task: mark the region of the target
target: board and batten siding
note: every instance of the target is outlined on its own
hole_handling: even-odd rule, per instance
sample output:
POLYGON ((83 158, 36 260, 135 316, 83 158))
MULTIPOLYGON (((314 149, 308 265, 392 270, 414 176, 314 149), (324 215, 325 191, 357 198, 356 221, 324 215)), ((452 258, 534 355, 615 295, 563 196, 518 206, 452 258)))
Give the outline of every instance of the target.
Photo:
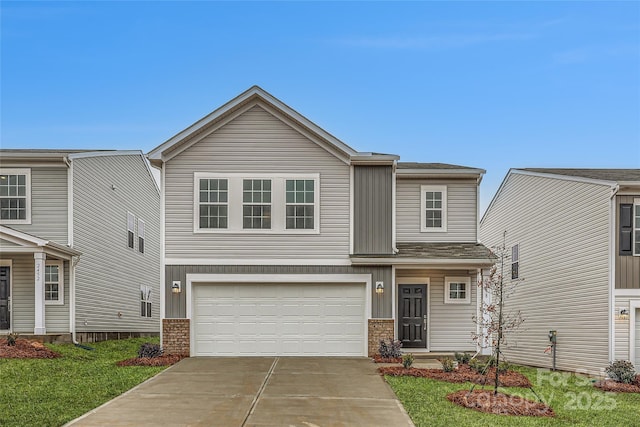
POLYGON ((392 230, 392 212, 393 208, 392 199, 392 186, 393 174, 391 166, 354 166, 354 254, 393 254, 392 230))
POLYGON ((349 259, 349 203, 350 171, 349 166, 260 106, 255 106, 232 120, 165 163, 165 257, 172 259, 214 258, 218 260, 231 259, 349 259), (194 172, 200 172, 261 174, 296 173, 303 174, 320 173, 320 234, 286 234, 239 232, 194 233, 194 189, 194 172))
POLYGON ((73 159, 74 196, 73 200, 74 230, 74 248, 82 253, 76 271, 76 327, 79 332, 159 332, 160 234, 160 222, 159 195, 140 155, 117 155, 73 159), (136 233, 134 249, 130 249, 127 244, 127 211, 145 221, 145 254, 138 252, 138 239, 136 233), (151 286, 152 318, 141 317, 140 312, 140 285, 151 286))
MULTIPOLYGON (((549 343, 548 334, 549 330, 557 330, 557 369, 570 371, 585 370, 597 373, 608 363, 609 337, 608 331, 609 319, 609 238, 610 186, 511 173, 482 220, 480 231, 481 242, 489 247, 502 245, 505 230, 507 249, 519 243, 519 269, 521 281, 505 303, 509 310, 520 310, 525 321, 518 331, 511 334, 505 354, 511 362, 543 367, 551 367, 551 357, 543 352, 549 343)), ((510 280, 510 264, 508 259, 505 266, 506 280, 510 280)))
POLYGON ((191 297, 184 291, 175 295, 171 290, 172 282, 176 280, 181 281, 185 290, 186 274, 262 274, 266 275, 279 274, 293 274, 297 275, 306 274, 370 274, 372 285, 372 318, 391 318, 392 314, 390 286, 391 287, 391 266, 262 266, 234 266, 194 265, 166 265, 165 270, 165 309, 167 318, 186 318, 186 298, 191 297), (383 281, 388 291, 381 295, 375 293, 375 281, 383 281))
POLYGON ((398 242, 477 242, 477 185, 476 180, 443 180, 398 178, 396 186, 396 230, 398 242), (421 210, 421 185, 447 186, 447 232, 421 232, 421 219, 423 214, 421 210))
MULTIPOLYGON (((35 290, 34 277, 35 261, 32 254, 14 255, 3 259, 12 259, 12 315, 13 319, 12 330, 18 333, 33 334, 35 323, 35 290)), ((64 272, 64 305, 45 305, 45 325, 47 333, 69 333, 69 263, 65 261, 63 266, 64 272)))
MULTIPOLYGON (((615 235, 616 242, 615 253, 615 289, 640 289, 640 256, 619 256, 620 233, 616 228, 615 235)), ((640 194, 636 195, 632 195, 616 196, 616 226, 619 227, 620 215, 620 204, 633 204, 635 199, 640 198, 640 194)))
POLYGON ((469 275, 468 270, 459 271, 453 270, 432 270, 413 269, 409 270, 396 270, 396 285, 403 285, 403 279, 428 279, 429 285, 428 293, 429 297, 429 303, 427 309, 428 317, 430 324, 428 330, 428 347, 430 351, 475 351, 476 347, 471 334, 476 332, 476 326, 472 318, 477 313, 476 296, 476 286, 477 280, 476 275, 469 275), (469 304, 444 304, 445 277, 470 277, 470 294, 471 300, 469 304))
MULTIPOLYGON (((46 240, 51 240, 57 243, 65 245, 68 243, 68 215, 67 180, 68 171, 67 167, 31 167, 31 224, 6 224, 12 228, 46 240)), ((11 165, 3 163, 2 167, 11 167, 11 165)))

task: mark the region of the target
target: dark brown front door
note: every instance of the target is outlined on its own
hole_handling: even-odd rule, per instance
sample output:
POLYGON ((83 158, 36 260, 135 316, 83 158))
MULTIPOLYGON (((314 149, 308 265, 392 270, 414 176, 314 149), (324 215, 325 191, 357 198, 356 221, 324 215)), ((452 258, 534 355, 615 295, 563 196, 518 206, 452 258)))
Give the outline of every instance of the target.
POLYGON ((426 348, 427 338, 427 294, 426 296, 427 285, 422 284, 418 285, 401 285, 399 287, 398 316, 398 336, 403 345, 403 348, 426 348))
POLYGON ((10 267, 0 267, 0 330, 8 330, 10 326, 9 297, 10 297, 10 267))

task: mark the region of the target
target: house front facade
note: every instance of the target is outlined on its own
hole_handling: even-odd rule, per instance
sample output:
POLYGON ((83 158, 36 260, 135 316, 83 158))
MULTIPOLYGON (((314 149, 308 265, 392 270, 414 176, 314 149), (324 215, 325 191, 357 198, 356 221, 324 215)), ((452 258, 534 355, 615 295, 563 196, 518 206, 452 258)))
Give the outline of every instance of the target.
POLYGON ((640 169, 511 169, 481 220, 481 241, 488 245, 502 244, 503 238, 512 255, 507 262, 505 280, 511 280, 512 270, 522 280, 507 303, 512 309, 521 311, 525 321, 520 331, 514 335, 505 353, 511 361, 550 368, 552 361, 551 353, 543 351, 549 346, 548 331, 557 330, 556 356, 558 369, 599 373, 612 360, 629 360, 640 370, 640 169))
POLYGON ((471 318, 477 313, 477 279, 481 269, 492 264, 490 252, 477 242, 478 186, 484 170, 453 165, 398 162, 399 156, 357 152, 258 87, 253 87, 148 153, 150 163, 161 170, 162 261, 164 266, 161 290, 163 344, 167 352, 196 356, 253 355, 331 355, 364 356, 376 353, 380 339, 400 338, 405 348, 426 351, 476 350, 470 334, 477 329, 471 318))
POLYGON ((160 269, 159 191, 145 157, 138 151, 18 150, 0 150, 0 335, 12 332, 25 336, 36 336, 43 340, 66 340, 90 341, 142 334, 157 334, 159 330, 159 283, 160 269))

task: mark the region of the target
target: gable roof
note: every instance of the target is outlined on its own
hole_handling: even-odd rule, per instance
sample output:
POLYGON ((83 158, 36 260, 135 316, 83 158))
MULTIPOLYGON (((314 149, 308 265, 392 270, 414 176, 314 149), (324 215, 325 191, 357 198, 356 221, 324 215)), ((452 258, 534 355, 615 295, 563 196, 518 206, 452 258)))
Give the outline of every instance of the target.
MULTIPOLYGON (((7 241, 15 244, 19 247, 31 252, 38 251, 43 251, 50 254, 67 259, 71 257, 81 255, 81 252, 71 248, 49 240, 43 239, 33 235, 14 229, 5 225, 0 225, 0 238, 7 241)), ((3 248, 2 252, 6 252, 9 253, 18 250, 14 248, 3 248)))
POLYGON ((523 168, 522 170, 532 172, 568 176, 608 181, 625 182, 635 181, 640 182, 640 169, 583 169, 561 168, 523 168))
POLYGON ((223 123, 235 114, 257 104, 261 104, 276 111, 288 120, 294 126, 313 136, 316 141, 330 152, 346 161, 352 156, 359 154, 357 151, 324 130, 258 86, 254 86, 249 89, 169 139, 149 152, 147 156, 153 164, 160 164, 197 142, 198 136, 202 137, 216 129, 217 125, 223 123))

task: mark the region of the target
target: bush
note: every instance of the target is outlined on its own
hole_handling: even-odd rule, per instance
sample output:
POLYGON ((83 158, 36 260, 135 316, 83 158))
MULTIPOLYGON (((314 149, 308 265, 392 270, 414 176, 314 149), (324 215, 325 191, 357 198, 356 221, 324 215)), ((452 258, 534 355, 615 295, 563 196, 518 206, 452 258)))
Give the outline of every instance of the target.
POLYGON ((461 353, 455 352, 454 356, 456 361, 460 364, 468 364, 471 359, 471 355, 469 353, 463 352, 461 353))
POLYGON ((402 363, 404 368, 407 369, 411 367, 414 361, 414 357, 413 354, 409 353, 402 356, 402 363))
POLYGON ((143 343, 138 351, 138 358, 155 358, 160 356, 163 354, 163 350, 159 344, 143 343))
POLYGON ((500 362, 498 366, 498 371, 500 374, 504 374, 505 373, 511 369, 511 365, 507 362, 500 362))
POLYGON ((617 382, 629 384, 634 382, 636 373, 635 374, 635 369, 632 363, 628 361, 620 360, 616 360, 609 365, 605 370, 606 374, 613 380, 617 382))
POLYGON ((9 333, 6 337, 7 342, 7 346, 15 346, 16 344, 16 340, 18 339, 19 335, 18 333, 9 333))
POLYGON ((443 371, 446 372, 452 372, 455 368, 454 360, 450 358, 445 358, 441 360, 441 362, 443 367, 443 371))
POLYGON ((473 370, 482 375, 484 375, 487 373, 488 369, 491 365, 488 360, 486 361, 482 361, 478 359, 471 359, 468 364, 469 367, 473 370))
POLYGON ((379 347, 379 355, 383 358, 398 358, 402 356, 401 350, 402 344, 400 340, 394 340, 390 339, 387 343, 385 340, 380 340, 379 347))

